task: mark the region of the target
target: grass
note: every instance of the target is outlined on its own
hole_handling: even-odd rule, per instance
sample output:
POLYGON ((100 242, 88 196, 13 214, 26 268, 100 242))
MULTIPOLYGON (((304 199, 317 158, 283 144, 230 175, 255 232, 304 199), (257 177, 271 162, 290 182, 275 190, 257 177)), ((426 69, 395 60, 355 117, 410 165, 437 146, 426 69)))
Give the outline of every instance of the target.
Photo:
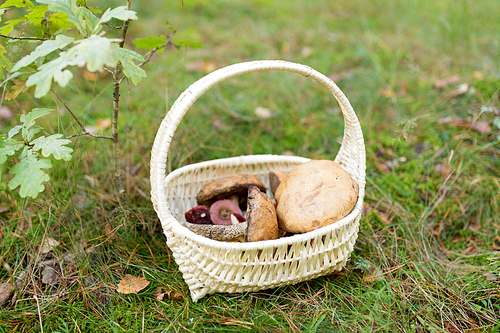
MULTIPOLYGON (((0 332, 81 332, 94 331, 159 332, 192 331, 347 332, 351 331, 470 332, 497 332, 500 327, 500 158, 499 129, 492 124, 500 107, 500 30, 498 1, 376 1, 356 0, 343 4, 330 1, 215 1, 155 2, 133 4, 143 22, 131 25, 130 38, 167 32, 165 20, 177 29, 176 39, 193 39, 204 44, 202 49, 170 49, 147 64, 148 77, 139 86, 123 87, 121 127, 122 168, 132 213, 129 221, 118 211, 111 168, 113 156, 109 142, 81 138, 74 143, 75 157, 70 163, 60 163, 53 170, 46 192, 37 200, 20 200, 16 193, 2 191, 0 206, 10 209, 0 214, 0 282, 23 278, 14 298, 1 307, 0 332), (367 148, 367 190, 359 237, 350 261, 343 272, 294 285, 254 293, 208 295, 195 304, 169 251, 149 198, 149 162, 151 146, 166 109, 187 86, 203 76, 206 64, 220 67, 241 61, 276 58, 303 63, 335 78, 359 116, 367 148), (151 284, 137 295, 122 295, 114 289, 125 274, 145 277, 151 284), (441 120, 449 116, 489 124, 491 131, 484 133, 441 120), (460 81, 437 90, 432 86, 436 80, 459 74, 460 81), (58 271, 54 284, 44 283, 46 265, 58 271), (41 246, 47 238, 60 243, 45 254, 41 246), (470 86, 466 94, 453 95, 460 82, 470 86), (159 301, 155 296, 158 289, 171 293, 159 301), (205 60, 205 64, 194 71, 187 68, 205 60)), ((344 125, 336 104, 323 87, 290 73, 261 73, 237 77, 210 90, 187 113, 175 134, 168 162, 169 171, 194 162, 239 155, 289 152, 304 157, 334 159, 344 125), (277 115, 264 121, 250 121, 257 106, 267 107, 277 115)), ((110 116, 111 90, 109 77, 94 83, 79 77, 80 95, 64 89, 57 89, 90 126, 110 116)), ((7 105, 18 115, 35 106, 54 107, 55 99, 33 100, 32 91, 7 105)), ((71 132, 71 120, 62 112, 45 125, 71 132)), ((15 125, 15 120, 2 126, 2 132, 15 125)))

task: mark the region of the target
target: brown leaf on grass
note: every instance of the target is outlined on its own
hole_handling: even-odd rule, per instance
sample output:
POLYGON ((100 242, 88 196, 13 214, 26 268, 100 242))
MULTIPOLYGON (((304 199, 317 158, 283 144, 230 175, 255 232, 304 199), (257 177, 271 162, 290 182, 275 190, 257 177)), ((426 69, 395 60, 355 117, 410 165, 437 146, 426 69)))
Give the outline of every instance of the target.
POLYGON ((113 229, 110 223, 108 223, 105 225, 105 229, 106 235, 108 238, 115 239, 119 237, 115 234, 116 232, 115 230, 113 233, 113 229))
POLYGON ((389 88, 383 88, 380 92, 380 93, 383 97, 390 98, 394 97, 395 94, 393 89, 389 88))
POLYGON ((111 118, 100 118, 97 120, 96 127, 97 129, 102 131, 103 130, 107 129, 107 128, 111 127, 112 123, 112 122, 111 118))
POLYGON ((383 274, 383 272, 377 267, 373 265, 369 268, 369 269, 365 271, 365 274, 362 280, 363 283, 372 283, 375 281, 380 281, 381 277, 383 274))
POLYGON ((164 292, 162 287, 157 287, 155 295, 155 298, 158 300, 162 300, 166 298, 169 298, 175 300, 184 299, 183 295, 180 292, 173 290, 166 291, 164 292))
POLYGON ((500 251, 500 236, 496 236, 491 247, 493 250, 500 251))
POLYGON ((3 106, 1 106, 0 109, 0 120, 10 120, 13 116, 13 114, 9 107, 3 106))
POLYGON ((45 238, 41 245, 40 244, 39 250, 41 254, 45 254, 50 252, 51 251, 60 244, 57 240, 56 240, 52 238, 48 237, 46 238, 45 238))
POLYGON ((450 124, 457 127, 468 128, 470 128, 480 133, 481 134, 486 134, 490 132, 491 132, 491 128, 487 121, 477 121, 473 123, 460 117, 453 117, 449 116, 439 119, 438 122, 440 124, 450 124))
POLYGON ((136 294, 148 286, 150 282, 145 279, 145 277, 137 277, 130 275, 127 274, 119 283, 117 287, 117 292, 124 294, 132 294, 132 293, 136 294))
POLYGON ((270 109, 264 107, 258 106, 257 106, 255 110, 255 114, 259 117, 257 118, 264 120, 270 118, 273 114, 270 109))
POLYGON ((440 174, 445 178, 449 176, 453 171, 453 168, 449 167, 442 163, 440 163, 436 165, 434 170, 435 172, 440 174))
POLYGON ((57 272, 55 268, 49 265, 45 265, 42 273, 42 277, 41 279, 42 283, 50 285, 52 285, 56 282, 57 278, 57 272))
POLYGON ((28 88, 26 85, 26 81, 23 81, 15 79, 12 81, 15 83, 12 87, 12 91, 6 93, 5 96, 5 100, 9 101, 14 99, 21 93, 27 92, 28 88))
POLYGON ((453 97, 465 94, 466 93, 469 91, 469 85, 466 83, 462 83, 455 89, 448 94, 449 97, 453 97))
POLYGON ((455 84, 459 83, 461 79, 460 76, 456 75, 454 75, 452 76, 444 79, 436 80, 434 83, 434 88, 439 89, 451 84, 455 84))
POLYGON ((478 121, 473 124, 472 123, 472 128, 481 134, 486 134, 490 132, 491 132, 491 128, 488 122, 486 121, 478 121))
POLYGON ((474 231, 478 231, 480 230, 482 226, 474 220, 471 220, 469 223, 467 228, 470 230, 474 231))
POLYGON ((344 72, 332 74, 328 76, 329 78, 335 82, 354 76, 355 72, 353 71, 346 71, 348 72, 344 72))
POLYGON ((196 61, 190 63, 186 66, 186 70, 190 72, 194 72, 195 71, 203 73, 208 73, 213 71, 217 69, 217 65, 213 62, 207 61, 196 61))
POLYGON ((0 306, 4 303, 9 300, 10 296, 11 297, 15 290, 15 285, 10 282, 7 282, 0 284, 0 306))
POLYGON ((0 214, 6 212, 10 210, 10 207, 6 206, 0 206, 0 214))

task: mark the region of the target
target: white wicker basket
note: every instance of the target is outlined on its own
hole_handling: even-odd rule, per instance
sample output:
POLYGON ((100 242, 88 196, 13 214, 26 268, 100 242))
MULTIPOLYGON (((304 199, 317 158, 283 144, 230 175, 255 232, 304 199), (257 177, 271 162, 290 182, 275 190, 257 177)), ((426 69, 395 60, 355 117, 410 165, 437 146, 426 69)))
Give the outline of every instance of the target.
POLYGON ((277 60, 267 60, 235 64, 215 71, 197 81, 180 95, 162 122, 152 147, 151 170, 152 200, 167 239, 167 243, 191 292, 192 299, 196 301, 206 295, 217 292, 232 293, 255 291, 308 280, 340 270, 345 266, 357 238, 365 190, 365 146, 359 121, 348 100, 332 80, 308 66, 277 60), (318 81, 330 90, 340 105, 345 121, 345 127, 342 145, 335 159, 359 184, 359 196, 354 210, 341 221, 311 232, 273 240, 248 243, 222 242, 212 240, 196 234, 181 225, 178 221, 184 221, 184 212, 197 205, 195 198, 202 185, 212 180, 235 174, 254 174, 269 188, 268 172, 278 170, 289 171, 295 166, 310 159, 293 156, 261 155, 242 156, 203 162, 182 167, 166 175, 167 156, 172 138, 182 118, 195 101, 211 87, 229 78, 245 73, 269 70, 291 71, 318 81))

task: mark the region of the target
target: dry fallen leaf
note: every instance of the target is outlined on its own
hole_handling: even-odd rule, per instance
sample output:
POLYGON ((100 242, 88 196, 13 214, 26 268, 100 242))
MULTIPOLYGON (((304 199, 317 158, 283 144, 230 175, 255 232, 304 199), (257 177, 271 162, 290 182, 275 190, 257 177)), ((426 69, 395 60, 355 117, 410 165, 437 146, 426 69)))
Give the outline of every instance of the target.
POLYGON ((440 89, 446 86, 451 84, 455 84, 459 83, 461 79, 460 76, 456 75, 443 79, 439 80, 437 80, 434 82, 434 86, 436 89, 440 89))
POLYGON ((1 107, 0 108, 0 120, 8 120, 12 118, 13 116, 13 114, 9 107, 3 106, 1 107))
POLYGON ((215 63, 208 61, 196 61, 198 62, 193 62, 189 63, 186 67, 186 70, 190 72, 196 71, 204 73, 208 73, 214 71, 217 67, 215 63))
POLYGON ((491 128, 487 121, 478 121, 474 123, 471 128, 475 130, 481 134, 486 134, 490 132, 491 132, 491 128))
POLYGON ((162 300, 166 297, 176 300, 181 299, 183 299, 183 295, 179 292, 170 290, 170 291, 163 292, 162 287, 157 287, 155 295, 155 298, 158 300, 162 300))
POLYGON ((0 213, 3 213, 8 211, 11 209, 7 206, 0 206, 0 213))
POLYGON ((301 55, 305 58, 309 57, 312 53, 312 48, 310 46, 306 46, 301 49, 301 55))
POLYGON ((97 121, 96 128, 101 131, 106 129, 110 127, 111 127, 112 123, 111 118, 99 118, 97 121))
POLYGON ((0 285, 0 306, 4 303, 10 298, 13 293, 15 289, 15 285, 10 282, 6 282, 1 284, 0 285))
POLYGON ((390 98, 394 97, 394 95, 395 95, 393 90, 388 88, 385 88, 381 90, 380 93, 383 97, 390 98))
POLYGON ((113 229, 110 223, 108 223, 105 225, 105 229, 106 235, 108 238, 115 239, 119 237, 115 234, 116 232, 117 231, 113 232, 113 229))
POLYGON ((137 277, 130 275, 126 275, 119 283, 117 287, 117 292, 124 294, 132 294, 132 293, 136 294, 148 286, 150 282, 145 279, 145 277, 137 277))
POLYGON ((470 230, 474 231, 478 231, 480 230, 482 226, 478 223, 476 221, 472 220, 473 221, 470 221, 467 228, 470 230))
POLYGON ((58 241, 53 239, 49 237, 46 237, 40 246, 40 252, 41 254, 45 254, 51 251, 60 244, 58 241))
POLYGON ((466 83, 462 83, 464 84, 461 84, 454 90, 449 93, 449 96, 452 97, 458 96, 467 93, 469 89, 469 85, 466 83))
POLYGON ((42 275, 42 280, 41 278, 42 283, 52 285, 56 282, 57 278, 57 272, 52 266, 48 265, 47 264, 44 268, 42 275))
POLYGON ((96 126, 89 125, 84 127, 85 131, 92 134, 97 134, 97 130, 98 131, 96 126))
POLYGON ((5 94, 5 100, 9 101, 14 99, 21 93, 27 92, 28 88, 26 85, 26 81, 23 81, 15 79, 12 81, 15 83, 12 87, 12 91, 5 94))
POLYGON ((449 123, 455 126, 465 128, 470 128, 480 133, 481 134, 486 134, 490 132, 491 128, 487 121, 479 121, 472 123, 471 122, 460 117, 453 117, 449 116, 439 119, 438 122, 440 124, 447 124, 449 123))
POLYGON ((272 116, 272 112, 269 109, 259 106, 255 108, 255 113, 259 118, 264 120, 267 119, 272 116))

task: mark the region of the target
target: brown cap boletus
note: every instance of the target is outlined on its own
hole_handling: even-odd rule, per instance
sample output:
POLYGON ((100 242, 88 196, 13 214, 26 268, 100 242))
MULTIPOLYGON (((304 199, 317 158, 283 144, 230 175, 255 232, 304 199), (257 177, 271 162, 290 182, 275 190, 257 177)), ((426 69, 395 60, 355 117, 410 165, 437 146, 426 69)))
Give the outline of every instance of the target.
POLYGON ((274 195, 280 183, 286 178, 286 174, 284 172, 280 171, 274 171, 269 172, 269 177, 271 193, 274 195))
POLYGON ((277 212, 280 229, 293 233, 305 233, 339 221, 351 212, 357 201, 359 188, 356 182, 338 163, 328 160, 312 160, 295 167, 281 183, 276 191, 275 196, 277 203, 277 212))
POLYGON ((245 205, 248 192, 248 188, 252 185, 256 186, 261 190, 265 192, 266 188, 259 179, 252 175, 242 174, 244 175, 236 175, 218 179, 204 185, 198 193, 196 199, 199 205, 203 205, 210 207, 215 201, 233 198, 236 196, 240 198, 238 204, 243 204, 243 209, 245 205))
POLYGON ((278 224, 276 212, 274 205, 266 194, 260 191, 258 187, 254 186, 250 186, 248 190, 248 198, 246 215, 248 227, 245 237, 245 241, 252 242, 275 239, 279 238, 278 229, 278 224))

